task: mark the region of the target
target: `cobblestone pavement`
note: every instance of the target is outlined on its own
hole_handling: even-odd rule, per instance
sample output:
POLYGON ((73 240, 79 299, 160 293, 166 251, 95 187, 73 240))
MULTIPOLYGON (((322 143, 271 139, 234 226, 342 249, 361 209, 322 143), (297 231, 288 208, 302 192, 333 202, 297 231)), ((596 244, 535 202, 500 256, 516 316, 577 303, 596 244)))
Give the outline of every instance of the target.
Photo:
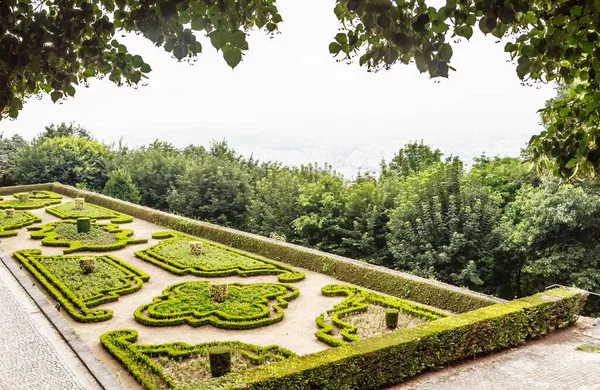
POLYGON ((54 330, 50 324, 0 261, 0 390, 79 390, 100 389, 97 384, 67 345, 54 330))
POLYGON ((435 390, 439 389, 510 390, 564 390, 593 390, 600 389, 600 353, 577 351, 576 347, 583 345, 600 345, 600 327, 591 327, 589 319, 573 328, 557 332, 537 341, 533 341, 524 346, 502 352, 422 375, 407 383, 390 389, 414 390, 427 389, 435 390))

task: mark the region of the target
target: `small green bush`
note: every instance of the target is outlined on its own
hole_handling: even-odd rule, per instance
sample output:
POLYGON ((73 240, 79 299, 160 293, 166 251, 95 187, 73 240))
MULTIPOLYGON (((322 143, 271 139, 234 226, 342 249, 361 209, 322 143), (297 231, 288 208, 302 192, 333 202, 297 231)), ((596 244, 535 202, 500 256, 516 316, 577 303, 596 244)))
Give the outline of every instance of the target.
POLYGON ((202 242, 196 241, 192 241, 194 242, 189 242, 189 248, 192 255, 196 255, 198 256, 202 254, 203 246, 202 242))
POLYGON ((93 272, 94 271, 96 259, 93 257, 83 257, 79 259, 79 261, 80 267, 84 275, 85 274, 89 274, 93 272))
POLYGON ((18 199, 20 203, 25 203, 29 202, 29 193, 21 193, 18 195, 18 199))
POLYGON ((228 291, 228 285, 225 283, 210 283, 209 286, 209 294, 211 299, 217 302, 223 302, 227 299, 228 291))
POLYGON ((208 354, 209 352, 210 369, 213 377, 218 377, 222 376, 231 372, 231 350, 224 346, 217 346, 209 349, 208 354))
POLYGON ((77 232, 80 233, 88 233, 90 232, 91 222, 89 218, 85 217, 82 217, 77 219, 77 232))
POLYGON ((398 326, 399 310, 394 308, 388 308, 386 311, 386 315, 385 320, 386 322, 386 326, 391 329, 395 329, 398 326))
POLYGON ((15 216, 15 209, 13 208, 9 208, 5 210, 5 217, 8 218, 14 218, 15 216))

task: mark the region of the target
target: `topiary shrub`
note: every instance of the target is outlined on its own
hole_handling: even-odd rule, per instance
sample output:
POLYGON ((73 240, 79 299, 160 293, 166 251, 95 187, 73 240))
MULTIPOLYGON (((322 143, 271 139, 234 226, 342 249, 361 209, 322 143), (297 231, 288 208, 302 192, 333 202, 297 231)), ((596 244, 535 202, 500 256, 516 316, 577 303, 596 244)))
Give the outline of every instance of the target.
POLYGON ((201 255, 202 253, 203 246, 202 242, 196 241, 192 241, 190 242, 189 243, 189 248, 192 255, 201 255))
POLYGON ((28 202, 29 200, 29 193, 22 193, 18 195, 19 202, 24 203, 28 202))
POLYGON ((83 257, 79 259, 79 264, 83 274, 91 274, 94 270, 95 266, 96 258, 92 257, 83 257))
POLYGON ((212 300, 216 301, 217 302, 223 302, 227 299, 228 291, 228 285, 225 283, 210 283, 209 286, 209 294, 212 300))
POLYGON ((391 329, 395 329, 398 326, 399 310, 394 308, 389 308, 386 310, 385 323, 386 321, 386 326, 391 329))
POLYGON ((77 232, 80 233, 89 233, 91 228, 91 222, 90 218, 82 217, 84 218, 78 218, 77 221, 77 232))
POLYGON ((231 351, 228 347, 222 346, 217 346, 209 349, 208 353, 209 353, 210 370, 213 377, 219 377, 231 372, 231 351))
POLYGON ((75 198, 75 209, 80 210, 84 209, 85 199, 83 198, 78 197, 79 198, 75 198))
POLYGON ((5 212, 7 218, 14 218, 15 214, 15 209, 13 208, 8 208, 10 209, 6 209, 5 212))

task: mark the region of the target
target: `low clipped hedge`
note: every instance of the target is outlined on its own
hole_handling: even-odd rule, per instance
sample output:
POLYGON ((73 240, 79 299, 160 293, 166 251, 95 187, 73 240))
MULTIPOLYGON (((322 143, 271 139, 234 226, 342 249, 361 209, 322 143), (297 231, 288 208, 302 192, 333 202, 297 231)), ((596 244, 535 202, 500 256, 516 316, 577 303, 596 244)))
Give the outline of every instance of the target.
POLYGON ((62 195, 56 193, 51 191, 43 190, 33 190, 31 191, 17 192, 12 195, 16 198, 19 198, 19 195, 24 194, 28 194, 30 199, 58 199, 58 200, 62 199, 62 195))
MULTIPOLYGON (((93 296, 86 299, 79 299, 68 287, 36 259, 43 257, 40 249, 19 250, 13 253, 14 257, 29 271, 75 320, 82 322, 99 322, 109 320, 113 314, 112 310, 106 309, 100 309, 92 310, 91 307, 110 302, 118 301, 119 296, 133 293, 141 289, 143 282, 147 282, 150 278, 147 274, 140 270, 111 255, 103 255, 98 257, 124 272, 130 280, 129 284, 115 288, 102 290, 93 296)), ((81 258, 86 256, 70 256, 76 258, 81 258)), ((61 258, 62 256, 44 256, 61 258)))
POLYGON ((134 220, 131 216, 103 207, 94 204, 84 203, 84 209, 80 210, 74 208, 75 202, 69 202, 48 208, 45 211, 62 219, 68 219, 89 218, 95 220, 109 219, 111 223, 115 224, 132 222, 134 220))
POLYGON ((185 324, 195 327, 209 324, 218 328, 234 330, 252 329, 273 324, 282 320, 284 315, 284 308, 287 308, 289 302, 299 296, 299 289, 287 284, 259 283, 250 284, 234 283, 227 284, 230 297, 232 288, 240 288, 259 287, 269 285, 276 285, 284 289, 279 293, 263 295, 253 305, 262 308, 261 313, 247 316, 235 316, 217 309, 206 312, 200 312, 196 309, 180 312, 159 313, 154 309, 158 305, 165 304, 170 300, 178 302, 187 299, 193 300, 197 298, 181 291, 186 287, 196 284, 207 284, 207 294, 206 299, 212 299, 208 295, 208 288, 209 282, 205 281, 180 282, 170 286, 163 291, 162 295, 156 297, 149 303, 141 306, 134 311, 134 317, 137 322, 149 326, 173 326, 185 324), (268 302, 272 300, 277 301, 270 308, 268 302))
POLYGON ((0 209, 13 208, 17 210, 25 210, 38 209, 50 205, 59 203, 62 201, 59 199, 30 199, 25 202, 21 202, 17 199, 6 199, 1 201, 0 202, 0 209))
POLYGON ((240 231, 182 217, 112 198, 99 194, 56 183, 52 183, 51 189, 56 192, 71 197, 85 196, 86 201, 150 222, 227 246, 239 249, 294 266, 328 275, 338 280, 381 292, 396 297, 410 300, 457 313, 462 313, 504 301, 443 283, 418 277, 400 272, 354 260, 240 231))
POLYGON ((322 287, 322 293, 326 296, 346 296, 346 298, 332 309, 327 311, 333 324, 325 322, 323 313, 315 319, 320 330, 314 334, 320 340, 330 345, 335 347, 343 345, 347 343, 360 340, 356 334, 358 327, 344 321, 340 318, 347 314, 366 311, 370 303, 389 308, 396 309, 410 315, 429 320, 435 320, 449 316, 449 314, 423 306, 401 299, 389 296, 386 296, 349 285, 331 284, 322 287), (340 329, 339 333, 341 338, 334 336, 335 327, 340 329))
POLYGON ((191 274, 204 277, 219 277, 235 275, 243 276, 262 275, 277 275, 280 282, 285 283, 291 283, 300 281, 305 278, 305 274, 290 267, 274 261, 247 253, 214 243, 203 241, 205 247, 213 247, 223 251, 230 252, 265 264, 267 266, 260 268, 246 268, 242 266, 214 269, 209 269, 198 266, 192 267, 186 267, 175 259, 164 256, 159 253, 158 249, 163 246, 171 243, 176 240, 183 239, 191 242, 199 240, 198 238, 177 232, 156 232, 151 236, 156 239, 167 239, 147 249, 135 252, 136 256, 168 271, 177 275, 182 275, 191 274))
POLYGON ((298 356, 292 352, 275 345, 263 347, 234 341, 210 342, 194 345, 179 342, 153 345, 134 344, 138 336, 137 331, 130 329, 122 329, 107 332, 100 336, 100 341, 104 348, 126 368, 145 389, 152 390, 166 388, 175 388, 177 385, 173 379, 163 371, 160 365, 156 364, 151 358, 165 356, 175 360, 184 359, 194 354, 207 353, 208 349, 219 346, 226 347, 238 352, 254 364, 261 364, 267 361, 281 361, 298 356))
POLYGON ((15 210, 15 216, 20 215, 21 217, 20 221, 16 222, 12 222, 2 218, 3 211, 0 210, 0 237, 10 237, 15 236, 19 233, 15 230, 42 221, 39 217, 27 211, 21 210, 15 210))
POLYGON ((108 251, 121 249, 130 244, 148 243, 148 239, 135 239, 129 238, 134 234, 133 230, 120 228, 118 225, 110 224, 99 224, 93 223, 92 225, 104 230, 115 235, 115 242, 108 244, 100 244, 84 243, 80 241, 64 239, 60 238, 58 233, 53 230, 60 224, 72 224, 77 225, 77 220, 66 220, 53 222, 38 226, 29 227, 28 230, 32 231, 31 238, 38 239, 42 239, 42 244, 46 246, 61 247, 69 247, 62 252, 67 254, 79 251, 108 251))
POLYGON ((0 187, 0 196, 5 195, 11 195, 15 193, 29 192, 34 191, 48 191, 52 190, 53 184, 51 183, 45 183, 43 184, 30 184, 26 185, 10 186, 0 187))
POLYGON ((555 289, 532 296, 486 307, 456 316, 447 317, 408 329, 401 329, 379 337, 358 341, 336 348, 241 372, 177 387, 177 390, 235 389, 254 390, 306 390, 310 389, 329 390, 369 390, 398 384, 429 368, 442 366, 452 362, 522 344, 530 338, 543 335, 552 330, 573 324, 576 320, 582 298, 581 293, 563 289, 555 289))

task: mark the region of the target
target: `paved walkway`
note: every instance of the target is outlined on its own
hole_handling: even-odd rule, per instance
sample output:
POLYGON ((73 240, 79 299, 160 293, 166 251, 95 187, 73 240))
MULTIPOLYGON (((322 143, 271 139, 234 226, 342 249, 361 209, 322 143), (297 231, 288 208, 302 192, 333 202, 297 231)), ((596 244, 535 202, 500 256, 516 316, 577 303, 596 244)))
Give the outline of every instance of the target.
POLYGON ((437 371, 431 372, 417 377, 411 381, 391 389, 414 390, 420 389, 443 390, 457 389, 480 390, 547 390, 585 390, 600 389, 600 353, 577 351, 576 347, 583 345, 600 345, 600 327, 591 327, 591 321, 587 319, 575 327, 557 332, 518 348, 508 350, 437 371))
POLYGON ((4 264, 0 263, 0 390, 88 390, 101 389, 97 383, 65 342, 39 310, 35 304, 12 276, 4 264))

